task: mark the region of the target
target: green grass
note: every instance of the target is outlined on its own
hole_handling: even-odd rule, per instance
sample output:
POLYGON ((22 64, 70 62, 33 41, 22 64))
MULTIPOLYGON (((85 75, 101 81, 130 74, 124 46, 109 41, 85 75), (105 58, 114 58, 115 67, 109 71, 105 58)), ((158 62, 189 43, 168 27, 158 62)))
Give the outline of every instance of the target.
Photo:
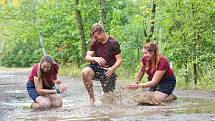
MULTIPOLYGON (((197 85, 194 86, 192 82, 186 82, 182 76, 176 72, 175 74, 176 76, 177 82, 176 87, 180 89, 193 89, 209 91, 215 91, 215 80, 209 80, 207 79, 198 81, 197 85)), ((69 65, 65 65, 61 66, 60 73, 62 75, 76 77, 81 78, 81 73, 82 69, 88 64, 84 64, 79 67, 77 65, 73 64, 67 64, 69 65)), ((136 77, 137 73, 137 70, 130 70, 130 71, 126 68, 122 66, 119 68, 118 68, 116 72, 118 76, 118 80, 121 80, 127 82, 125 83, 130 83, 135 82, 136 77)), ((147 77, 146 74, 142 80, 142 82, 145 82, 147 79, 147 77)))
MULTIPOLYGON (((61 66, 59 72, 60 70, 60 75, 69 76, 81 78, 81 73, 82 69, 88 64, 84 64, 80 66, 82 67, 78 67, 78 65, 72 64, 69 64, 61 66)), ((122 67, 118 68, 116 72, 118 77, 117 76, 118 80, 122 80, 129 83, 131 82, 135 82, 136 77, 137 73, 138 72, 129 72, 128 69, 124 68, 125 67, 122 67)), ((143 79, 143 80, 147 80, 146 77, 146 75, 143 79)), ((134 69, 133 71, 135 71, 134 69)))
POLYGON ((79 66, 75 64, 66 64, 68 65, 64 65, 60 67, 59 74, 61 75, 68 76, 77 77, 81 77, 81 73, 82 69, 81 67, 77 67, 79 66))

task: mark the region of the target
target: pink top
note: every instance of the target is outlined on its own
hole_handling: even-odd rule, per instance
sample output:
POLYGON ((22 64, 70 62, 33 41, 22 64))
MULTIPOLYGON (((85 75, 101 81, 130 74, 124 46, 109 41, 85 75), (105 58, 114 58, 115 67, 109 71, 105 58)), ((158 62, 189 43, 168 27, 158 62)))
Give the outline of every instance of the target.
MULTIPOLYGON (((158 64, 157 69, 153 72, 151 72, 151 64, 149 64, 149 69, 147 70, 143 69, 145 68, 140 69, 143 71, 145 70, 145 71, 148 75, 148 79, 151 80, 152 80, 152 79, 154 75, 155 71, 160 71, 164 70, 166 71, 160 81, 160 82, 165 81, 166 78, 170 76, 173 76, 174 74, 172 69, 171 69, 167 58, 163 56, 162 57, 161 55, 160 60, 158 64)), ((142 57, 141 61, 146 68, 146 64, 147 60, 146 57, 142 57)))
MULTIPOLYGON (((38 73, 37 75, 38 72, 39 64, 34 64, 34 65, 32 69, 29 77, 27 78, 34 83, 34 76, 38 77, 38 73)), ((57 78, 58 70, 59 68, 57 63, 55 61, 53 64, 54 73, 53 74, 53 79, 56 80, 57 78)), ((51 72, 47 72, 46 77, 45 77, 48 83, 52 82, 54 80, 51 80, 52 76, 51 78, 51 72)))

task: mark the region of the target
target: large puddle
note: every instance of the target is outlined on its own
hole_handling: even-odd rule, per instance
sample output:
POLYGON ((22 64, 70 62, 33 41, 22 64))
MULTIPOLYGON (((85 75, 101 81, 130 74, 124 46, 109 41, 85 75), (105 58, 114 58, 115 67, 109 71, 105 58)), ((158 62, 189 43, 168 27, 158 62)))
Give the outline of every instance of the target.
POLYGON ((214 116, 211 114, 215 114, 215 100, 211 99, 197 98, 179 97, 176 101, 170 103, 164 106, 138 106, 134 99, 134 95, 138 92, 127 92, 123 93, 123 91, 119 91, 116 95, 113 102, 109 103, 105 102, 101 99, 102 95, 98 93, 96 94, 98 99, 97 99, 94 107, 88 106, 88 99, 87 94, 83 93, 79 95, 75 95, 75 93, 67 93, 67 95, 62 95, 64 104, 62 108, 56 109, 50 109, 41 111, 37 111, 30 109, 30 104, 31 106, 32 101, 25 97, 21 96, 22 94, 27 92, 23 90, 16 90, 14 91, 3 92, 6 93, 16 93, 18 98, 9 102, 1 102, 2 105, 11 106, 15 108, 14 112, 13 117, 10 117, 10 120, 36 120, 61 121, 99 121, 122 120, 145 120, 166 119, 171 116, 179 118, 178 121, 187 119, 192 120, 188 115, 192 115, 195 114, 199 120, 206 115, 201 116, 201 114, 205 114, 209 117, 206 118, 209 120, 214 116), (185 117, 188 116, 188 118, 185 117))
MULTIPOLYGON (((0 84, 6 84, 1 86, 0 87, 0 116, 1 120, 12 121, 10 120, 23 121, 33 120, 38 121, 42 121, 46 120, 51 121, 113 121, 111 120, 118 121, 134 121, 155 121, 159 120, 166 121, 172 120, 170 121, 211 121, 211 119, 215 118, 215 101, 214 94, 210 94, 206 92, 191 91, 181 90, 176 90, 174 93, 178 96, 177 100, 168 104, 164 106, 138 106, 135 97, 143 92, 141 90, 133 91, 129 91, 123 88, 118 86, 114 94, 113 102, 105 101, 102 97, 102 90, 99 82, 94 82, 94 90, 96 98, 95 106, 91 108, 88 104, 88 95, 81 79, 76 79, 68 77, 63 78, 65 84, 69 87, 66 93, 62 94, 64 104, 62 108, 56 109, 51 109, 36 111, 30 108, 32 101, 27 94, 25 87, 25 85, 27 77, 18 77, 18 81, 10 76, 8 78, 10 83, 0 82, 0 84)), ((116 84, 119 85, 124 85, 122 84, 116 84)))
POLYGON ((179 101, 183 104, 182 105, 181 109, 177 109, 176 112, 179 113, 184 113, 188 114, 193 113, 211 113, 215 114, 215 100, 211 99, 211 100, 199 98, 179 98, 178 101, 179 101))

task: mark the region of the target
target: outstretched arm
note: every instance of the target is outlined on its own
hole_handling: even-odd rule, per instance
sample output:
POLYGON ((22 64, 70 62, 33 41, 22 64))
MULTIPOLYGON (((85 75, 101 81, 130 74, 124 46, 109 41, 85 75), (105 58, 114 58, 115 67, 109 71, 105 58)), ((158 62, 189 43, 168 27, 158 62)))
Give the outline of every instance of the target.
POLYGON ((139 70, 138 74, 136 78, 136 83, 127 84, 126 87, 129 89, 135 90, 139 88, 138 86, 143 77, 145 72, 145 68, 143 64, 141 62, 141 66, 139 70))
POLYGON ((166 71, 164 70, 160 71, 156 71, 152 79, 152 81, 149 81, 145 83, 140 84, 137 86, 145 88, 146 87, 156 86, 159 82, 166 71))

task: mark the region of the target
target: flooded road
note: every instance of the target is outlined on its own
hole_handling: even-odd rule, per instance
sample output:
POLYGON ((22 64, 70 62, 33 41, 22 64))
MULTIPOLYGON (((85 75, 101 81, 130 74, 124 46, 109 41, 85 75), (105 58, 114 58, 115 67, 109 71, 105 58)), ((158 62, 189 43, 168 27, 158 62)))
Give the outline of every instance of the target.
POLYGON ((68 86, 68 90, 62 95, 64 104, 62 108, 56 109, 50 109, 42 111, 36 111, 31 109, 30 106, 32 102, 27 93, 25 85, 27 81, 28 73, 29 70, 18 70, 14 71, 8 70, 0 70, 0 117, 1 121, 25 121, 29 120, 42 121, 46 120, 51 121, 118 121, 175 121, 210 121, 215 118, 215 94, 207 92, 191 90, 175 90, 174 94, 179 98, 175 101, 170 103, 164 106, 138 106, 135 97, 143 92, 141 90, 133 91, 129 91, 124 88, 125 83, 121 81, 118 81, 116 90, 114 94, 113 102, 111 103, 102 99, 102 89, 99 82, 94 82, 94 88, 96 99, 95 106, 91 108, 88 104, 88 95, 86 90, 81 79, 77 78, 67 77, 61 77, 61 81, 68 86))

